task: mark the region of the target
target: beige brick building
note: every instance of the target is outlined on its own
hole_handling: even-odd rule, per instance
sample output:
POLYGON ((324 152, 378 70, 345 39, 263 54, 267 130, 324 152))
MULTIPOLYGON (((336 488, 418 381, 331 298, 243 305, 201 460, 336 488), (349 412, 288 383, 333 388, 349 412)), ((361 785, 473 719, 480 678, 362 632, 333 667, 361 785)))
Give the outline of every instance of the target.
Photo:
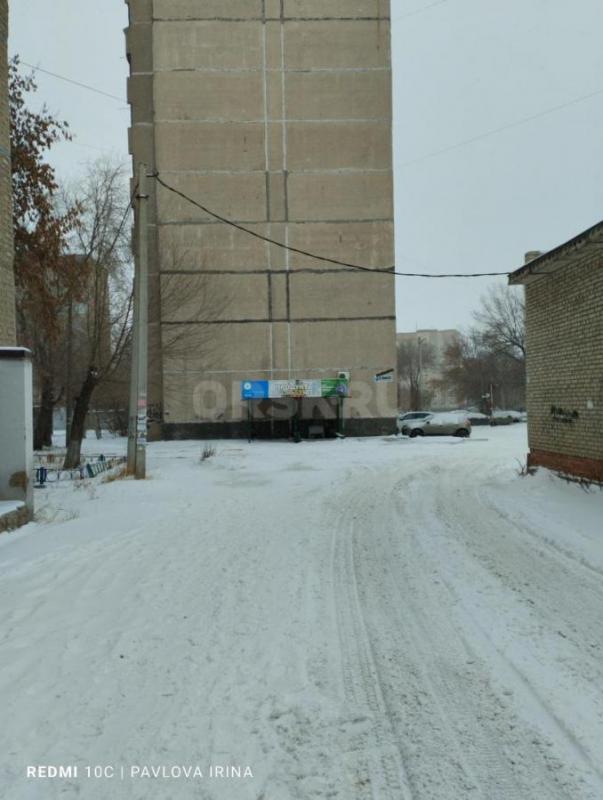
MULTIPOLYGON (((292 246, 368 267, 393 265, 393 228, 389 1, 372 0, 129 0, 130 23, 126 37, 131 69, 129 97, 132 107, 131 150, 135 164, 142 160, 169 185, 256 232, 292 246)), ((367 433, 391 430, 396 406, 396 383, 375 383, 374 375, 396 366, 394 276, 369 274, 328 264, 271 246, 218 221, 150 180, 150 403, 162 425, 152 432, 166 436, 238 434, 248 411, 239 394, 242 380, 330 379, 349 372, 352 396, 345 403, 350 430, 367 433)), ((273 416, 274 406, 268 403, 255 406, 256 414, 273 416)), ((277 415, 287 414, 281 402, 277 415)))
POLYGON ((12 208, 10 153, 10 136, 8 102, 8 76, 7 53, 8 25, 8 0, 0 0, 0 345, 15 345, 15 314, 12 208))
POLYGON ((527 396, 529 446, 529 464, 544 466, 580 476, 603 480, 603 222, 562 245, 527 261, 526 265, 511 275, 510 284, 525 284, 526 300, 527 396))

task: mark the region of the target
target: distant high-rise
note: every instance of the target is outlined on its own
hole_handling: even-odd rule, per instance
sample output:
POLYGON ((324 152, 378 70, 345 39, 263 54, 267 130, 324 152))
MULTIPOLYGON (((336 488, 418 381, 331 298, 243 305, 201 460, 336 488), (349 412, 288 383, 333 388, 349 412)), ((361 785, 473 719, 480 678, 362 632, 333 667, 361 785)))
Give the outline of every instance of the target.
POLYGON ((15 345, 15 311, 12 204, 10 149, 10 136, 8 98, 8 63, 7 50, 8 28, 8 0, 0 0, 0 345, 15 345))
POLYGON ((410 409, 414 400, 419 400, 422 409, 447 410, 457 408, 459 404, 456 387, 446 380, 445 374, 448 349, 460 343, 461 335, 457 329, 438 330, 432 329, 424 329, 411 332, 399 332, 396 337, 402 363, 406 364, 406 374, 402 374, 402 368, 399 375, 400 389, 400 409, 410 409), (419 398, 414 398, 410 378, 411 374, 418 385, 419 398))
MULTIPOLYGON (((129 0, 130 24, 126 36, 130 65, 129 98, 132 108, 131 148, 134 164, 144 161, 164 182, 220 214, 279 242, 365 267, 383 267, 394 264, 391 120, 390 0, 129 0)), ((328 380, 350 373, 350 399, 344 401, 348 432, 375 433, 391 429, 396 403, 396 384, 392 370, 396 363, 394 276, 350 270, 272 246, 220 222, 151 179, 149 218, 150 264, 150 406, 159 426, 153 434, 166 436, 236 434, 244 431, 247 408, 241 397, 242 381, 328 380)), ((267 400, 252 409, 265 419, 265 430, 282 431, 285 402, 267 400)), ((306 417, 328 412, 331 399, 303 405, 306 417)))

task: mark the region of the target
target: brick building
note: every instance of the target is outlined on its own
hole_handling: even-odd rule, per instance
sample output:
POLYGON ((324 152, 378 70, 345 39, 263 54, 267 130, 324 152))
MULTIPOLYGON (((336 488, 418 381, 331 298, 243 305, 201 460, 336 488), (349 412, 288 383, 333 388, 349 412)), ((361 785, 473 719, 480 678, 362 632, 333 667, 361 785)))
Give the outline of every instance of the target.
POLYGON ((8 21, 8 0, 0 0, 0 345, 15 345, 15 306, 14 283, 12 205, 10 155, 10 138, 8 100, 8 70, 7 57, 8 21))
MULTIPOLYGON (((371 268, 394 264, 391 122, 390 0, 129 0, 128 56, 130 63, 129 98, 132 108, 130 146, 134 164, 143 161, 168 184, 223 215, 261 234, 296 247, 371 268)), ((396 406, 396 382, 375 382, 375 375, 396 366, 394 276, 353 271, 273 247, 221 223, 151 180, 150 215, 149 403, 160 425, 152 428, 151 436, 237 435, 244 432, 247 409, 240 390, 244 382, 330 381, 342 373, 350 374, 350 399, 345 402, 350 432, 375 433, 392 430, 396 406)), ((274 408, 269 401, 259 411, 274 432, 274 408)), ((286 403, 276 409, 281 420, 286 403)))
POLYGON ((603 481, 603 222, 587 230, 566 243, 544 254, 528 254, 525 265, 510 276, 510 284, 524 284, 526 295, 527 400, 529 447, 529 463, 592 479, 603 481))

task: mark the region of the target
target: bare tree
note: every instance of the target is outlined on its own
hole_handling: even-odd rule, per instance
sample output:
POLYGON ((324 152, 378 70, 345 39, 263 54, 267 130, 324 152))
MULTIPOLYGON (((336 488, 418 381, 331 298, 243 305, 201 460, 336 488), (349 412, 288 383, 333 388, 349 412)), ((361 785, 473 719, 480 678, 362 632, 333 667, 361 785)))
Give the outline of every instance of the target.
POLYGON ((490 392, 493 388, 495 404, 502 408, 521 407, 525 404, 525 369, 523 361, 509 357, 506 353, 493 349, 489 337, 477 328, 472 328, 461 336, 446 352, 441 384, 452 385, 456 391, 458 401, 465 405, 475 405, 488 414, 491 410, 490 392))
POLYGON ((491 288, 489 292, 481 298, 481 308, 474 313, 474 317, 480 328, 484 343, 494 353, 506 356, 522 363, 525 359, 525 309, 523 291, 516 288, 503 285, 498 285, 491 288))
POLYGON ((209 367, 216 348, 222 326, 221 321, 231 301, 231 293, 216 281, 214 277, 203 273, 186 270, 184 266, 189 263, 186 250, 178 248, 171 248, 162 260, 160 293, 162 321, 168 324, 173 330, 162 338, 162 356, 173 358, 193 355, 206 361, 209 367))
POLYGON ((116 371, 128 347, 131 333, 132 301, 131 202, 127 186, 125 166, 101 158, 90 166, 82 182, 66 200, 72 204, 74 199, 82 210, 80 219, 71 241, 71 246, 84 277, 84 298, 78 311, 84 335, 80 339, 80 351, 74 361, 75 378, 79 386, 74 404, 65 468, 73 468, 79 464, 87 414, 94 391, 116 371))
POLYGON ((523 407, 525 403, 525 333, 523 293, 504 285, 497 285, 481 298, 481 306, 473 315, 477 325, 468 330, 446 352, 442 381, 455 387, 458 401, 465 404, 475 404, 488 413, 492 410, 492 403, 499 407, 523 407), (490 397, 493 390, 494 400, 490 397))
MULTIPOLYGON (((423 404, 427 403, 429 392, 424 384, 423 377, 424 370, 434 364, 435 358, 433 347, 418 335, 414 340, 399 343, 397 349, 397 365, 400 395, 405 389, 408 393, 408 399, 410 410, 420 410, 423 404)), ((406 404, 401 401, 400 405, 406 404)))
POLYGON ((196 368, 201 370, 213 368, 219 358, 219 349, 223 334, 225 313, 232 299, 232 292, 221 276, 209 275, 194 267, 194 261, 188 249, 173 244, 162 249, 160 257, 160 272, 156 284, 150 289, 153 297, 149 311, 149 321, 156 324, 160 323, 161 339, 149 352, 149 423, 158 427, 164 420, 162 381, 163 377, 162 364, 169 363, 174 370, 180 365, 183 370, 190 371, 193 361, 196 368))

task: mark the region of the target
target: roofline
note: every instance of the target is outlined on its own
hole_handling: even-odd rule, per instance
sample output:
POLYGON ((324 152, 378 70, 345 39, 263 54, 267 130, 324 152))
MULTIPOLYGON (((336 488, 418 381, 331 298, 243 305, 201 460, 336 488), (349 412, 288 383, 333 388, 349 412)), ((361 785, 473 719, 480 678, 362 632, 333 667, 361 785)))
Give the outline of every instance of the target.
POLYGON ((509 274, 509 284, 513 285, 525 283, 533 274, 543 274, 551 270, 545 269, 537 273, 536 271, 539 267, 544 268, 552 266, 559 256, 567 255, 572 251, 578 250, 587 245, 594 235, 599 233, 603 235, 603 220, 594 225, 562 244, 546 252, 509 274))

